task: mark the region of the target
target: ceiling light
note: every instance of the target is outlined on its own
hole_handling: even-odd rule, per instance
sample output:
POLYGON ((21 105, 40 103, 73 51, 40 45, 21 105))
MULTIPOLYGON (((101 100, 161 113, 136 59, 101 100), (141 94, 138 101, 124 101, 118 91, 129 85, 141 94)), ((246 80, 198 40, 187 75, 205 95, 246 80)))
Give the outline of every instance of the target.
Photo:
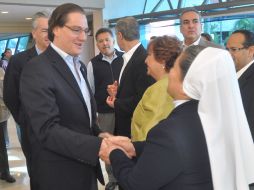
POLYGON ((9 12, 7 11, 1 11, 2 14, 7 14, 9 12))
POLYGON ((24 19, 28 20, 32 20, 32 18, 30 17, 28 17, 24 19))

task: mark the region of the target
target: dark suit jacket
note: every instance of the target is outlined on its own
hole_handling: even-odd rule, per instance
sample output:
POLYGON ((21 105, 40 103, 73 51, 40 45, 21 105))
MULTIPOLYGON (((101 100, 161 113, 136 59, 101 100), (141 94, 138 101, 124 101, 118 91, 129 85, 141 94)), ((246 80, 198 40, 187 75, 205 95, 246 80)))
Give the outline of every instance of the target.
POLYGON ((6 72, 4 80, 4 88, 3 95, 4 101, 6 105, 12 114, 16 122, 22 127, 26 127, 25 120, 24 112, 21 107, 19 93, 19 85, 21 73, 25 64, 27 64, 32 58, 37 56, 39 54, 37 54, 35 46, 32 47, 32 48, 12 56, 9 62, 6 72))
POLYGON ((32 47, 32 48, 14 55, 11 57, 5 74, 4 83, 4 88, 3 95, 4 101, 6 105, 12 114, 13 118, 14 118, 15 122, 19 124, 21 133, 21 146, 24 154, 26 158, 27 167, 29 175, 31 180, 30 183, 32 189, 32 181, 31 168, 30 161, 31 163, 30 145, 27 132, 27 128, 29 128, 29 124, 28 124, 26 119, 26 115, 22 106, 21 107, 21 102, 19 93, 20 85, 20 79, 21 75, 24 65, 28 63, 31 59, 37 56, 38 56, 35 46, 32 47))
POLYGON ((99 165, 98 154, 101 143, 101 139, 95 136, 99 134, 100 130, 95 123, 95 108, 93 96, 91 98, 93 117, 92 127, 90 127, 90 121, 88 111, 80 89, 72 73, 67 65, 60 55, 49 45, 46 51, 29 62, 24 68, 21 77, 20 88, 21 100, 27 114, 30 123, 29 138, 31 142, 32 154, 32 173, 37 177, 37 189, 42 190, 54 190, 58 189, 65 190, 73 189, 78 190, 95 190, 97 183, 96 177, 103 182, 102 174, 99 165))
POLYGON ((197 110, 198 102, 193 100, 176 107, 166 120, 162 121, 148 133, 147 141, 134 143, 138 159, 136 163, 128 158, 122 151, 118 149, 113 151, 110 155, 110 159, 114 174, 121 186, 126 190, 212 190, 213 187, 207 147, 202 125, 197 110))
POLYGON ((154 81, 152 78, 147 75, 147 68, 145 63, 146 55, 147 57, 146 51, 141 44, 136 50, 127 64, 122 74, 119 89, 118 87, 117 98, 114 105, 115 107, 115 134, 130 137, 130 133, 131 119, 134 111, 144 92, 154 81))
POLYGON ((243 103, 244 108, 246 115, 250 128, 252 135, 253 140, 254 138, 254 86, 253 88, 254 82, 254 62, 241 76, 238 81, 239 81, 239 85, 243 103))

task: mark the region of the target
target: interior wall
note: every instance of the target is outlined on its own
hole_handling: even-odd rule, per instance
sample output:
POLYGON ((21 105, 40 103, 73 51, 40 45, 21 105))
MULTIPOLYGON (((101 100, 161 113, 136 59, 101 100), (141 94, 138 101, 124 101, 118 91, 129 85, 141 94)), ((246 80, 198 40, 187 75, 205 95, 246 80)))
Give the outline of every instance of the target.
POLYGON ((84 45, 84 49, 81 55, 80 56, 81 60, 84 64, 88 64, 91 58, 93 58, 95 54, 94 51, 94 45, 93 38, 92 36, 88 36, 87 40, 84 45))

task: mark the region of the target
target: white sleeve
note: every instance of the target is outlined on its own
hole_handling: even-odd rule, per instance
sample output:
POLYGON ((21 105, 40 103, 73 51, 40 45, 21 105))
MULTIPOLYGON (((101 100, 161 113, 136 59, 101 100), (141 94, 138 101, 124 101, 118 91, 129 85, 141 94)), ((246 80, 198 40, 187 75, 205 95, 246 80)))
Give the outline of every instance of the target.
POLYGON ((95 91, 95 87, 94 80, 93 68, 91 60, 87 65, 87 78, 90 85, 91 89, 94 95, 95 91))

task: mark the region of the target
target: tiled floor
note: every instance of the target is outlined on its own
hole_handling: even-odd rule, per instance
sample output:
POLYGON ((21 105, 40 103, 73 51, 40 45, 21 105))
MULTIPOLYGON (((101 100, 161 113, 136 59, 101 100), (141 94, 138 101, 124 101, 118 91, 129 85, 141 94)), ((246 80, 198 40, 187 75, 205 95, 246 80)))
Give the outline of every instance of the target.
MULTIPOLYGON (((10 145, 8 149, 9 162, 11 174, 15 177, 16 181, 15 183, 8 183, 2 180, 0 180, 0 190, 29 190, 29 178, 27 172, 25 163, 25 159, 20 147, 20 145, 17 138, 15 124, 13 118, 10 118, 8 122, 8 128, 10 141, 10 145)), ((104 187, 99 184, 99 190, 102 190, 106 188, 104 187)), ((105 170, 103 167, 103 171, 105 178, 105 180, 107 180, 105 170)), ((104 164, 101 165, 104 166, 104 164)))

